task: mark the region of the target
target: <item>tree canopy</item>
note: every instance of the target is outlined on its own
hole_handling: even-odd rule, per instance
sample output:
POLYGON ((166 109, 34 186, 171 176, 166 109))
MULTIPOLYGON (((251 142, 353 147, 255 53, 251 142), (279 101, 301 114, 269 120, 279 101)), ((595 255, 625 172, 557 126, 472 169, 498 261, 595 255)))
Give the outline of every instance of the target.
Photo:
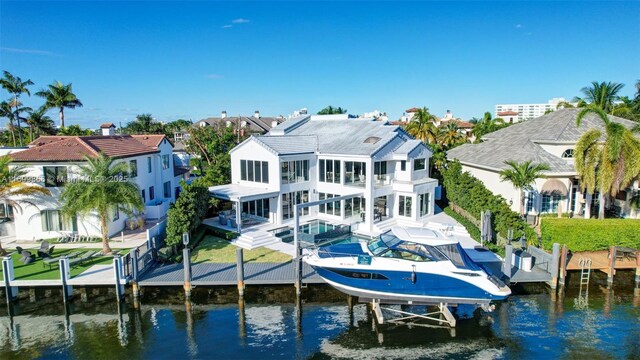
POLYGON ((330 105, 321 110, 316 114, 321 115, 340 114, 346 114, 348 109, 344 109, 340 107, 334 107, 330 105))

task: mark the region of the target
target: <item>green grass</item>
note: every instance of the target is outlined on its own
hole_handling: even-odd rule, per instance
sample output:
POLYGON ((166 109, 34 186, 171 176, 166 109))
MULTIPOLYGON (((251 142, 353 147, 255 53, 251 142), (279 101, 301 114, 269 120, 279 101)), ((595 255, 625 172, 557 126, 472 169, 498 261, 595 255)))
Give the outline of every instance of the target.
MULTIPOLYGON (((54 263, 50 270, 48 265, 43 265, 43 261, 38 256, 35 262, 25 265, 19 260, 21 256, 15 252, 12 256, 14 267, 14 280, 56 280, 60 279, 60 272, 58 267, 58 263, 54 263)), ((70 272, 73 277, 85 271, 93 265, 102 264, 102 265, 113 263, 113 256, 100 256, 88 260, 83 263, 71 267, 70 272)), ((84 252, 91 251, 100 252, 102 249, 56 249, 51 256, 56 257, 76 251, 80 251, 84 252)), ((38 252, 34 249, 28 249, 32 254, 38 252)), ((0 267, 0 274, 2 270, 0 267)))
MULTIPOLYGON (((217 237, 211 235, 207 235, 192 253, 192 261, 195 263, 207 262, 224 263, 236 263, 236 251, 237 247, 232 244, 227 240, 217 237)), ((279 263, 284 262, 291 261, 292 257, 280 252, 262 247, 254 250, 244 250, 244 262, 275 262, 279 263)))

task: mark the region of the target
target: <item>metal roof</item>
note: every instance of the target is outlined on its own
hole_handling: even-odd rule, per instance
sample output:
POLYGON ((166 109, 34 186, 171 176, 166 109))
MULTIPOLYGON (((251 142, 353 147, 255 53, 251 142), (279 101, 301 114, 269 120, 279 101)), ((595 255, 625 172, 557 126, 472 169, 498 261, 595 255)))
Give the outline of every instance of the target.
POLYGON ((271 197, 279 195, 279 190, 272 190, 265 188, 253 187, 236 184, 224 184, 226 185, 213 186, 208 188, 209 192, 213 197, 225 200, 238 201, 247 201, 271 197))

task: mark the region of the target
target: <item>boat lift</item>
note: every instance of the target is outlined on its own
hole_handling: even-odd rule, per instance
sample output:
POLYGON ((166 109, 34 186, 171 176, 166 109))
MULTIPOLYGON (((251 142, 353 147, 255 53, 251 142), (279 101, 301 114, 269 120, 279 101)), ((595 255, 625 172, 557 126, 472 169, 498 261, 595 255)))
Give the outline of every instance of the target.
POLYGON ((409 324, 421 326, 435 326, 431 324, 420 324, 413 322, 417 320, 425 320, 437 323, 437 327, 446 325, 452 328, 456 327, 456 319, 448 308, 449 303, 429 303, 410 301, 398 301, 363 298, 359 298, 360 302, 370 303, 373 311, 379 324, 389 323, 390 324, 409 324), (384 305, 398 305, 421 306, 437 306, 437 310, 432 312, 422 313, 417 313, 391 308, 384 305), (395 317, 385 319, 383 310, 403 316, 395 317))

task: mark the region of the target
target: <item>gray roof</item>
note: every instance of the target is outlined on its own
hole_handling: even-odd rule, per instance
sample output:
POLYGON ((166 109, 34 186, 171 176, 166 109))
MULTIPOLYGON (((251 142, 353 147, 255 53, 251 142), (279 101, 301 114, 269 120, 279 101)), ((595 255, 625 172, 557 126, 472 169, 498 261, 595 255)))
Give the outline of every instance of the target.
POLYGON ((227 124, 228 121, 232 126, 236 127, 240 121, 244 121, 249 128, 249 132, 262 134, 266 133, 272 129, 272 125, 274 121, 279 124, 285 121, 285 117, 266 117, 244 116, 236 117, 238 116, 229 116, 224 118, 220 117, 214 117, 203 119, 195 123, 194 126, 201 126, 202 122, 209 125, 222 124, 227 124))
MULTIPOLYGON (((466 144, 448 151, 447 157, 451 160, 457 159, 464 163, 498 169, 507 168, 503 161, 510 160, 520 162, 530 160, 537 163, 545 163, 549 165, 551 173, 575 173, 573 163, 569 160, 558 157, 544 150, 538 143, 566 143, 569 147, 577 142, 581 135, 589 129, 604 130, 604 123, 594 114, 589 114, 584 118, 580 127, 576 127, 576 118, 580 109, 561 109, 537 118, 518 123, 501 130, 488 134, 484 137, 485 141, 478 144, 466 144)), ((608 117, 613 121, 618 122, 628 127, 632 127, 635 123, 631 121, 613 116, 608 117)))
POLYGON ((387 125, 383 122, 373 121, 370 119, 353 119, 343 120, 313 119, 305 122, 289 131, 286 136, 288 138, 292 135, 311 135, 317 137, 317 148, 319 154, 371 155, 378 151, 390 141, 401 133, 397 126, 387 125))
POLYGON ((403 155, 407 154, 407 155, 419 145, 423 142, 419 140, 412 139, 405 142, 399 147, 394 151, 394 153, 403 155))
POLYGON ((310 153, 314 153, 317 149, 317 137, 313 136, 260 136, 253 138, 272 150, 279 155, 310 153))

